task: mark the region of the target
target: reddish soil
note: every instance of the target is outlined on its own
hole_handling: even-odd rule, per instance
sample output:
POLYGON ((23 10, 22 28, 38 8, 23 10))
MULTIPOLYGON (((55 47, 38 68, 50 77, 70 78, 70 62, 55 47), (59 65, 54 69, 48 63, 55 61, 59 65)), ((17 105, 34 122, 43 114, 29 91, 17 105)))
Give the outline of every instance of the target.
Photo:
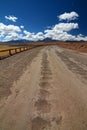
POLYGON ((78 50, 78 51, 87 53, 87 42, 58 42, 57 44, 61 47, 68 48, 69 49, 78 50))
POLYGON ((82 52, 83 52, 87 53, 87 42, 38 42, 29 44, 30 46, 33 45, 57 45, 64 48, 75 50, 82 52))

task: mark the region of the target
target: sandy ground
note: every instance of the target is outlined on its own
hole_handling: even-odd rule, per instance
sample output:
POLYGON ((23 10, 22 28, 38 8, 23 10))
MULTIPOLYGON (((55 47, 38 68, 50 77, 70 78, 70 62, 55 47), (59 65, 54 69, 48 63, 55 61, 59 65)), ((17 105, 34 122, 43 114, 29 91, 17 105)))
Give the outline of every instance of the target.
POLYGON ((61 47, 70 49, 80 51, 78 52, 83 52, 87 53, 87 42, 57 42, 57 45, 61 47))
POLYGON ((72 51, 67 49, 63 49, 57 46, 47 46, 45 47, 40 47, 24 52, 21 53, 0 61, 0 130, 87 130, 87 80, 86 82, 87 76, 87 54, 80 53, 75 51, 72 51))

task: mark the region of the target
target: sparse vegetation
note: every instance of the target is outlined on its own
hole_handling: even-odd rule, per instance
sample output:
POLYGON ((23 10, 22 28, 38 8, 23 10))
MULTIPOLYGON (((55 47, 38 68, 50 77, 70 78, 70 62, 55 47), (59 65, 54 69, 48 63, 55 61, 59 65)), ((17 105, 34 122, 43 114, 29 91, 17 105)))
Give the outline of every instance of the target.
MULTIPOLYGON (((5 45, 0 45, 0 51, 5 50, 12 49, 13 48, 17 48, 17 46, 13 46, 5 45)), ((0 52, 0 56, 4 56, 9 55, 9 51, 5 51, 7 52, 0 52)), ((14 50, 11 52, 14 53, 14 50)))
MULTIPOLYGON (((28 46, 32 47, 44 45, 57 45, 61 47, 70 49, 75 50, 82 52, 83 52, 87 53, 87 42, 36 42, 34 43, 29 43, 28 46)), ((18 45, 19 46, 15 45, 17 46, 12 46, 8 44, 9 45, 0 45, 0 51, 4 50, 8 50, 8 51, 2 52, 0 52, 0 57, 7 56, 9 55, 9 51, 8 49, 20 48, 22 46, 18 45)), ((11 54, 14 54, 16 52, 14 51, 16 50, 11 50, 11 54)), ((18 49, 15 51, 20 52, 20 49, 18 49)), ((21 51, 23 51, 23 48, 21 48, 21 51)))
POLYGON ((0 57, 5 57, 6 55, 6 57, 10 55, 12 55, 25 50, 29 49, 29 46, 14 46, 4 45, 0 45, 0 57))

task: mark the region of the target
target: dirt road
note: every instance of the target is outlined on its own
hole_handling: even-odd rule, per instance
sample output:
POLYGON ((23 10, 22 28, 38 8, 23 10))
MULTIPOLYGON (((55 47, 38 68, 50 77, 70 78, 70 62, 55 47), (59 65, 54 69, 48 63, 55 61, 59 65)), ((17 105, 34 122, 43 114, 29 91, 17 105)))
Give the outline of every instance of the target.
POLYGON ((47 46, 45 47, 40 47, 24 52, 21 53, 0 61, 0 130, 87 130, 87 74, 87 54, 85 54, 66 49, 59 48, 58 46, 47 46))

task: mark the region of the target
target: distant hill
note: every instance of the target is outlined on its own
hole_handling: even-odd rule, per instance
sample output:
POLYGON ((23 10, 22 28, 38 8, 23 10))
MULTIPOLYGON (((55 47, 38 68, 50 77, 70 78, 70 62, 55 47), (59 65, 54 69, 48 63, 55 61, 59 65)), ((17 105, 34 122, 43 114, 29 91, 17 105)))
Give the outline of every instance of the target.
MULTIPOLYGON (((6 42, 3 42, 3 44, 8 45, 8 44, 13 45, 24 45, 34 42, 34 41, 25 40, 19 39, 21 40, 14 40, 6 42)), ((35 41, 38 42, 55 42, 57 40, 53 40, 50 38, 44 38, 46 39, 35 41)))
POLYGON ((43 42, 54 42, 58 40, 54 40, 50 38, 46 38, 41 41, 43 42))
MULTIPOLYGON (((30 43, 34 43, 36 42, 32 41, 20 39, 21 40, 14 40, 6 42, 0 42, 0 44, 9 45, 28 45, 30 43)), ((44 38, 46 39, 35 41, 38 42, 63 42, 63 41, 54 40, 50 38, 44 38)), ((70 42, 70 43, 77 42, 77 43, 82 42, 86 42, 82 40, 80 41, 71 41, 67 40, 67 41, 64 42, 70 42)))
MULTIPOLYGON (((3 42, 4 45, 25 45, 29 44, 30 41, 26 40, 11 40, 13 41, 3 42)), ((1 42, 1 44, 2 44, 2 43, 1 42)))

